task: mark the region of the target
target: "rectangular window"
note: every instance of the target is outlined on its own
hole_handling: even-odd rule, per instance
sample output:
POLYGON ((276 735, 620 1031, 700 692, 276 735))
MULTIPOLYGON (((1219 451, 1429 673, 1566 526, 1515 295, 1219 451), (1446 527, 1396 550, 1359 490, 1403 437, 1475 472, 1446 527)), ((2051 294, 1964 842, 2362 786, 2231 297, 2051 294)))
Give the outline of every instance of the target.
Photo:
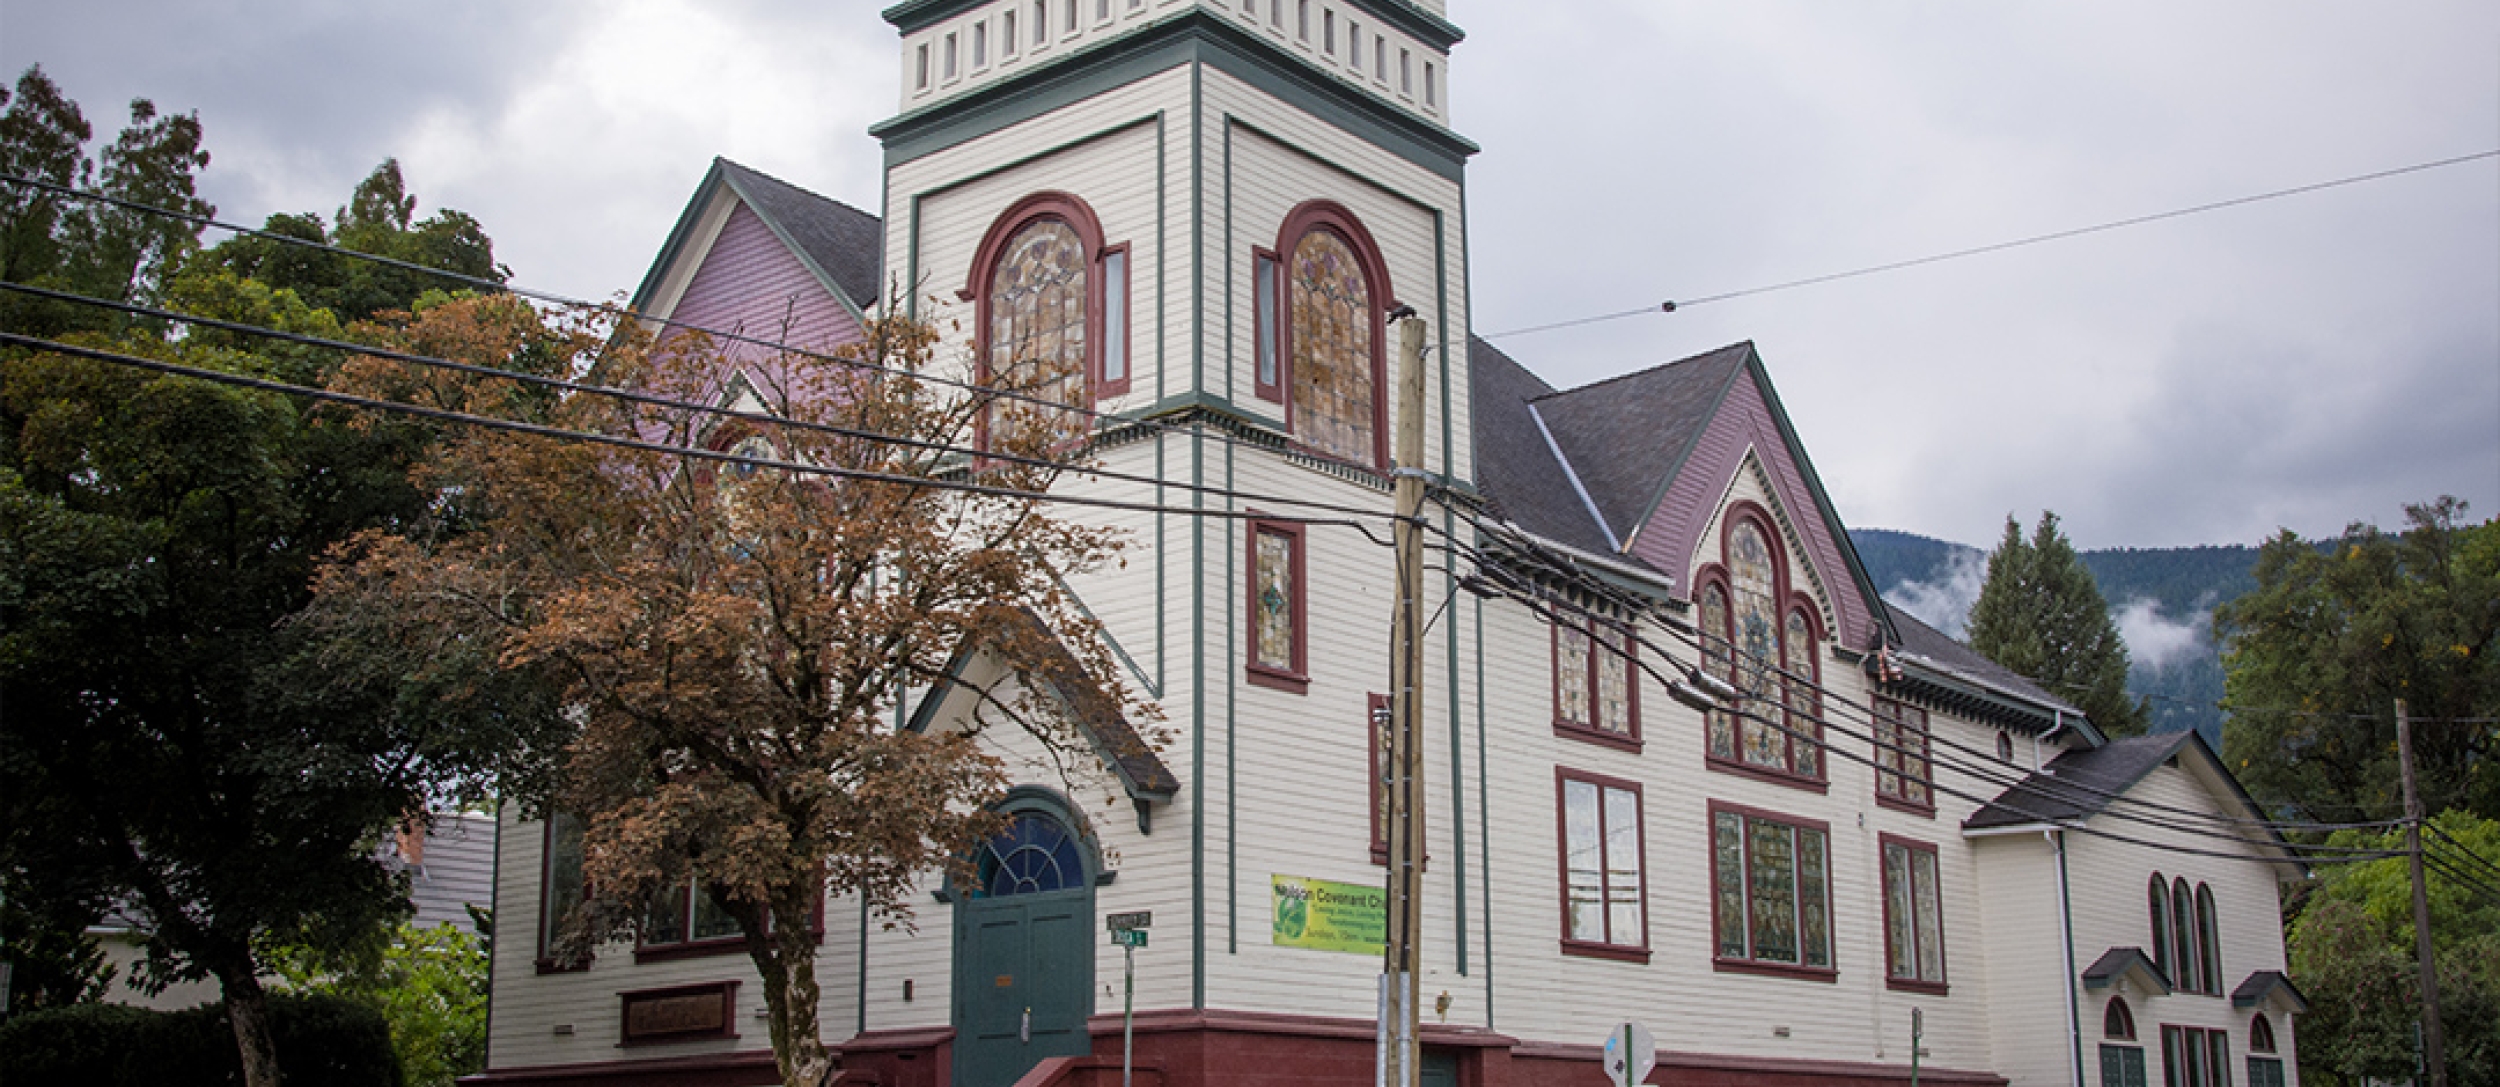
POLYGON ((1831 950, 1831 939, 1827 824, 1715 803, 1711 804, 1716 965, 1718 969, 1789 975, 1827 981, 1836 977, 1831 950))
POLYGON ((929 46, 923 42, 917 48, 915 89, 925 90, 929 87, 930 71, 929 46))
POLYGON ((1308 687, 1303 542, 1303 526, 1291 522, 1249 521, 1249 615, 1247 677, 1252 684, 1301 694, 1308 687))
POLYGON ((2102 1087, 2147 1087, 2145 1058, 2143 1047, 2102 1044, 2099 1048, 2102 1087))
POLYGON ((1374 75, 1376 79, 1385 82, 1388 77, 1386 38, 1376 35, 1373 40, 1374 66, 1374 75))
POLYGON ((986 65, 987 61, 988 24, 984 22, 975 24, 972 28, 971 47, 971 64, 976 68, 986 65))
POLYGON ((1639 750, 1635 648, 1630 630, 1613 620, 1577 613, 1553 625, 1555 724, 1556 732, 1634 750, 1639 750))
POLYGON ((1347 26, 1347 63, 1359 73, 1363 66, 1361 45, 1362 39, 1362 31, 1359 23, 1349 19, 1347 26))
POLYGON ((1432 62, 1428 61, 1423 65, 1424 83, 1424 104, 1428 107, 1437 106, 1436 69, 1432 62))
POLYGON ((1564 918, 1563 951, 1644 962, 1648 960, 1645 918, 1644 839, 1641 814, 1641 788, 1638 784, 1558 768, 1556 772, 1560 807, 1564 918))
POLYGON ((1414 89, 1413 79, 1412 55, 1410 50, 1401 47, 1399 54, 1399 81, 1401 93, 1411 95, 1414 89))
POLYGON ((1064 24, 1064 33, 1073 34, 1078 30, 1079 22, 1079 15, 1078 0, 1066 0, 1064 9, 1065 15, 1064 24))
POLYGON ((1932 815, 1934 808, 1927 710, 1878 696, 1873 702, 1877 799, 1881 805, 1932 815))
POLYGON ((1945 994, 1946 980, 1937 851, 1933 845, 1882 835, 1880 841, 1887 957, 1887 980, 1891 988, 1945 994))
POLYGON ((740 937, 738 922, 708 892, 702 891, 692 879, 656 897, 647 913, 638 944, 638 960, 650 949, 677 949, 701 945, 714 945, 740 937))
POLYGON ((2228 1034, 2225 1030, 2165 1025, 2161 1028, 2166 1087, 2231 1087, 2228 1034))
POLYGON ((1392 707, 1389 695, 1372 693, 1367 695, 1367 727, 1368 733, 1371 810, 1371 853, 1374 864, 1386 865, 1389 858, 1389 836, 1392 820, 1390 811, 1389 764, 1393 728, 1392 707))
POLYGON ((956 78, 958 71, 958 41, 956 33, 949 33, 943 38, 942 78, 949 80, 956 78))
POLYGON ((1261 398, 1282 403, 1283 397, 1280 373, 1281 312, 1279 307, 1280 289, 1280 264, 1277 256, 1263 249, 1254 249, 1253 311, 1256 363, 1254 391, 1261 398))
POLYGON ((2278 1058, 2250 1056, 2247 1060, 2248 1087, 2284 1087, 2285 1081, 2282 1061, 2278 1058))
POLYGON ((1095 17, 1098 22, 1107 22, 1111 16, 1110 0, 1097 0, 1095 17))
POLYGON ((1035 0, 1032 22, 1033 44, 1035 48, 1042 48, 1048 44, 1048 0, 1035 0))
POLYGON ((1013 57, 1017 52, 1019 41, 1017 30, 1017 13, 1012 9, 1001 13, 1000 52, 1002 59, 1013 57))
POLYGON ((1125 394, 1130 384, 1129 354, 1130 350, 1128 249, 1124 244, 1107 248, 1102 257, 1104 276, 1102 374, 1094 394, 1097 399, 1125 394))
POLYGON ((1333 54, 1336 48, 1335 23, 1333 11, 1324 11, 1323 16, 1323 22, 1322 51, 1333 54))
POLYGON ((538 929, 538 966, 541 972, 564 968, 557 963, 556 950, 565 920, 582 902, 586 885, 583 869, 583 825, 577 817, 563 813, 552 813, 545 823, 542 895, 538 929))
POLYGON ((1309 0, 1297 0, 1297 38, 1304 42, 1308 42, 1310 37, 1309 0))

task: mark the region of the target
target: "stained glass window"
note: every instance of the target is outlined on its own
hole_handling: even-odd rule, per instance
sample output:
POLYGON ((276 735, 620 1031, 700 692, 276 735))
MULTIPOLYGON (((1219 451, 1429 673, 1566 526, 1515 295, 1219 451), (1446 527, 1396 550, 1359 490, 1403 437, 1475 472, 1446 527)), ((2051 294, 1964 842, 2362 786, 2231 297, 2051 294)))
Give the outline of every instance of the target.
POLYGON ((1741 753, 1747 764, 1788 770, 1786 735, 1767 724, 1777 718, 1773 667, 1779 662, 1779 624, 1773 562, 1770 549, 1760 530, 1752 522, 1739 522, 1728 537, 1728 566, 1733 598, 1732 635, 1737 655, 1737 683, 1749 710, 1765 719, 1744 719, 1741 753))
POLYGON ((1941 984, 1945 982, 1940 897, 1936 851, 1928 846, 1887 839, 1881 846, 1881 866, 1886 905, 1887 961, 1888 978, 1896 981, 1941 984))
POLYGON ((1730 682, 1740 694, 1733 711, 1712 711, 1708 716, 1708 756, 1714 761, 1819 781, 1825 772, 1820 742, 1818 678, 1813 621, 1804 608, 1781 609, 1782 559, 1763 524, 1740 517, 1727 530, 1719 570, 1705 572, 1698 594, 1704 669, 1730 682))
POLYGON ((1361 263, 1351 245, 1332 229, 1320 228, 1305 232, 1290 255, 1291 355, 1291 401, 1296 437, 1314 451, 1366 465, 1376 463, 1373 319, 1374 305, 1361 263))
POLYGON ((1563 723, 1586 725, 1593 724, 1590 712, 1590 641, 1587 631, 1575 622, 1556 623, 1555 631, 1557 719, 1563 723))
POLYGON ((1598 648, 1595 654, 1594 698, 1597 727, 1605 731, 1628 734, 1632 731, 1631 645, 1628 634, 1622 627, 1598 619, 1592 623, 1598 648))
POLYGON ((1034 811, 1016 815, 1005 830, 987 842, 977 860, 979 895, 997 897, 1079 889, 1084 887, 1085 869, 1077 842, 1060 821, 1034 811))
POLYGON ((1713 854, 1719 958, 1827 969, 1832 966, 1827 835, 1820 827, 1751 814, 1713 810, 1713 854))
POLYGON ((1293 604, 1298 591, 1292 580, 1291 539, 1277 533, 1259 533, 1258 538, 1258 603, 1256 660, 1265 667, 1294 671, 1295 616, 1293 604))
POLYGON ((1873 702, 1876 778, 1879 797, 1921 808, 1933 807, 1927 711, 1879 696, 1873 702))
POLYGON ((1786 679, 1789 736, 1795 772, 1805 777, 1820 777, 1820 747, 1810 739, 1820 734, 1819 696, 1815 688, 1817 669, 1813 656, 1812 627, 1803 610, 1792 610, 1788 616, 1783 643, 1783 666, 1791 678, 1786 679))
POLYGON ((1639 797, 1632 789, 1609 783, 1566 777, 1561 782, 1565 834, 1566 938, 1575 941, 1629 947, 1645 946, 1639 797))
MULTIPOLYGON (((987 359, 992 383, 1030 398, 1082 408, 1086 407, 1088 288, 1087 253, 1078 232, 1060 219, 1042 216, 1018 230, 1003 249, 989 281, 987 359)), ((994 438, 1011 438, 1037 425, 1063 431, 1082 424, 1077 415, 1055 412, 1026 400, 1005 400, 993 409, 991 425, 994 438)))
MULTIPOLYGON (((1703 589, 1700 608, 1702 629, 1704 633, 1703 665, 1709 674, 1733 683, 1733 652, 1727 637, 1730 616, 1727 593, 1721 585, 1712 582, 1703 589)), ((1708 716, 1708 752, 1711 758, 1733 761, 1737 758, 1737 717, 1725 711, 1712 711, 1708 716)))
POLYGON ((565 920, 581 902, 586 884, 584 874, 583 824, 578 817, 558 812, 550 815, 546 829, 546 875, 542 890, 539 951, 542 957, 553 957, 565 920))

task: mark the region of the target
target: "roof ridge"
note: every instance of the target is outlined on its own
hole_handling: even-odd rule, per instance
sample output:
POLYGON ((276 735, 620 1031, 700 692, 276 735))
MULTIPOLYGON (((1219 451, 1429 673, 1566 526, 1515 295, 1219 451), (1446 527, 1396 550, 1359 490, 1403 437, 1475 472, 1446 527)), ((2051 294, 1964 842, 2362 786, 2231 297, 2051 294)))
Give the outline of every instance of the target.
POLYGON ((716 155, 714 161, 726 168, 770 183, 797 195, 819 202, 833 205, 867 218, 874 219, 880 218, 874 213, 866 211, 840 199, 828 196, 769 173, 730 159, 725 156, 716 155))
POLYGON ((1748 339, 1683 358, 1657 364, 1628 373, 1606 378, 1584 385, 1561 389, 1530 399, 1530 402, 1566 397, 1603 388, 1610 385, 1651 376, 1672 368, 1705 361, 1730 352, 1753 348, 1753 341, 1748 339))

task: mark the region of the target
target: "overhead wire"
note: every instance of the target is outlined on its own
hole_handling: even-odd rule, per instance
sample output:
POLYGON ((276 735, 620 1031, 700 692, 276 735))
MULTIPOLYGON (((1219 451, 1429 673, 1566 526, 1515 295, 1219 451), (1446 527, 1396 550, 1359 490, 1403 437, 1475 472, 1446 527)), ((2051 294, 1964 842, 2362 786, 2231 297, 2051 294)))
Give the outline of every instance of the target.
POLYGON ((374 345, 315 336, 0 280, 0 290, 306 346, 343 351, 432 368, 520 382, 536 386, 772 426, 1025 466, 1067 471, 1092 478, 1126 482, 1265 505, 1288 505, 1351 516, 1384 517, 1383 511, 1305 499, 1182 482, 1055 460, 768 414, 754 414, 721 404, 709 404, 615 387, 504 369, 374 345))
POLYGON ((1885 273, 2178 218, 2499 157, 2500 148, 2283 189, 1919 257, 1682 300, 1670 300, 1651 306, 1486 334, 1479 338, 1496 340, 1622 319, 1652 313, 1671 313, 1695 306, 1885 273))

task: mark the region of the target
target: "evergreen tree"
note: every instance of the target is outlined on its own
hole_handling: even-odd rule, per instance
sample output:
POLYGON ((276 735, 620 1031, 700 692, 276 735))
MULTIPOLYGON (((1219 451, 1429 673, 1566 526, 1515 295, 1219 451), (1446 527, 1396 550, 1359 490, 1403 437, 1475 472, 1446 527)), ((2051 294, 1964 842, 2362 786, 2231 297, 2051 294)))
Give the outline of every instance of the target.
POLYGON ((2083 709, 2093 724, 2112 736, 2138 735, 2146 731, 2147 708, 2127 695, 2128 652, 2093 578, 2060 530, 2055 513, 2044 511, 2029 541, 2024 541, 2019 524, 2009 515, 2002 541, 1989 558, 1987 579, 1970 615, 1969 644, 1982 654, 2083 709))

